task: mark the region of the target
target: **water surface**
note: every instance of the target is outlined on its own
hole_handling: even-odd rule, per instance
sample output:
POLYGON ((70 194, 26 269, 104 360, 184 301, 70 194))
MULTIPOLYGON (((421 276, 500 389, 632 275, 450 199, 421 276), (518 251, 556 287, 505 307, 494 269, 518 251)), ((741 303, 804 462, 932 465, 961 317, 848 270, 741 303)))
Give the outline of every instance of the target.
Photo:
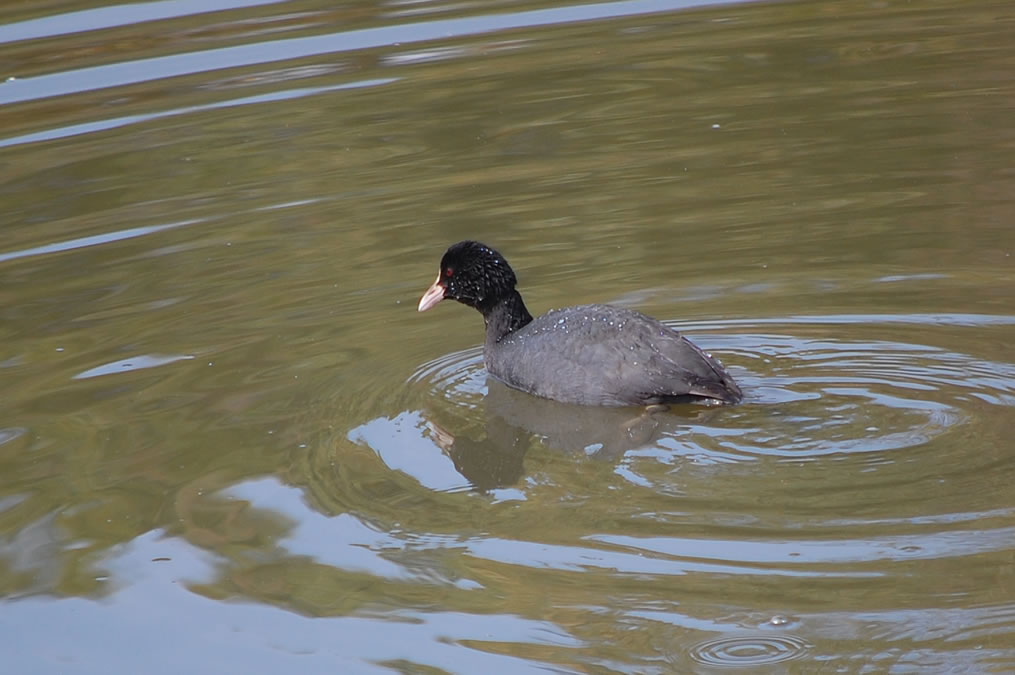
POLYGON ((1015 15, 1005 2, 711 4, 638 0, 594 4, 169 0, 125 5, 14 5, 0 10, 0 201, 4 218, 0 248, 0 623, 7 667, 19 673, 338 672, 1007 672, 1015 669, 1015 540, 1013 195, 1015 15), (480 316, 448 302, 421 316, 414 310, 446 246, 466 237, 494 244, 515 266, 530 310, 607 301, 658 316, 722 359, 747 394, 736 408, 676 407, 664 414, 575 408, 529 398, 486 378, 480 316))

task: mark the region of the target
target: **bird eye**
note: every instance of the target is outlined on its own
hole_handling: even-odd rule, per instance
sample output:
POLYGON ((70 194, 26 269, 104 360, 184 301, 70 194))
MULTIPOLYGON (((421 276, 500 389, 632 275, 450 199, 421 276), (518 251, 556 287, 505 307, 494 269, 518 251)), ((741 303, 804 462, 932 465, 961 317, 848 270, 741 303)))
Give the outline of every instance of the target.
POLYGON ((452 268, 447 268, 445 271, 445 276, 448 277, 452 277, 454 273, 454 269, 452 268))

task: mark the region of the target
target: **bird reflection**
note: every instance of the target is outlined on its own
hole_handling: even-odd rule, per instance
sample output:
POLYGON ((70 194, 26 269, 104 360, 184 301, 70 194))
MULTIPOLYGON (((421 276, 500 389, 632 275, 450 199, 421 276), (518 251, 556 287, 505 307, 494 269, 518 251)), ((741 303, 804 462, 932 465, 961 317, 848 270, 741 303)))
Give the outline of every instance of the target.
POLYGON ((483 402, 485 406, 485 437, 478 439, 456 429, 451 422, 438 423, 432 414, 426 414, 426 427, 431 438, 453 462, 456 469, 477 490, 484 491, 514 485, 524 474, 524 456, 533 444, 539 444, 553 450, 584 455, 613 462, 630 450, 651 445, 662 435, 675 433, 690 420, 696 420, 710 411, 702 406, 681 405, 670 408, 606 408, 571 405, 539 398, 510 388, 490 377, 487 382, 488 393, 483 402))

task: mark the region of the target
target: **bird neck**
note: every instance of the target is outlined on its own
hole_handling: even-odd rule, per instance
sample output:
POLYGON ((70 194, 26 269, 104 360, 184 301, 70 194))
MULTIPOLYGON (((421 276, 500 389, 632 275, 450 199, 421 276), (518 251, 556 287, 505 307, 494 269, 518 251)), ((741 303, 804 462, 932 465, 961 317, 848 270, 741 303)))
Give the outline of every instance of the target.
POLYGON ((488 343, 494 343, 498 342, 507 335, 527 325, 533 318, 527 309, 520 295, 515 289, 489 306, 482 306, 478 308, 483 315, 486 327, 486 338, 488 343))

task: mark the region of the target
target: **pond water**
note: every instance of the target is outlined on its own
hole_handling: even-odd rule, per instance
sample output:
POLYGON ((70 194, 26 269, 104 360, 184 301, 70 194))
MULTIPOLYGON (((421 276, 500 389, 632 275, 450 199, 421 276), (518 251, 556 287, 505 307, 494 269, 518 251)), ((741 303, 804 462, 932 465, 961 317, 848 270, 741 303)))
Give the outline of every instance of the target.
POLYGON ((600 3, 265 0, 163 0, 136 4, 8 3, 0 11, 0 379, 0 631, 5 668, 14 673, 403 673, 936 672, 1015 672, 1015 77, 1015 12, 1008 1, 708 3, 638 0, 600 3), (527 397, 486 378, 480 316, 452 302, 420 315, 415 308, 448 244, 468 237, 496 246, 515 267, 530 310, 606 301, 656 315, 723 360, 746 394, 738 407, 677 406, 662 414, 571 407, 527 397))

